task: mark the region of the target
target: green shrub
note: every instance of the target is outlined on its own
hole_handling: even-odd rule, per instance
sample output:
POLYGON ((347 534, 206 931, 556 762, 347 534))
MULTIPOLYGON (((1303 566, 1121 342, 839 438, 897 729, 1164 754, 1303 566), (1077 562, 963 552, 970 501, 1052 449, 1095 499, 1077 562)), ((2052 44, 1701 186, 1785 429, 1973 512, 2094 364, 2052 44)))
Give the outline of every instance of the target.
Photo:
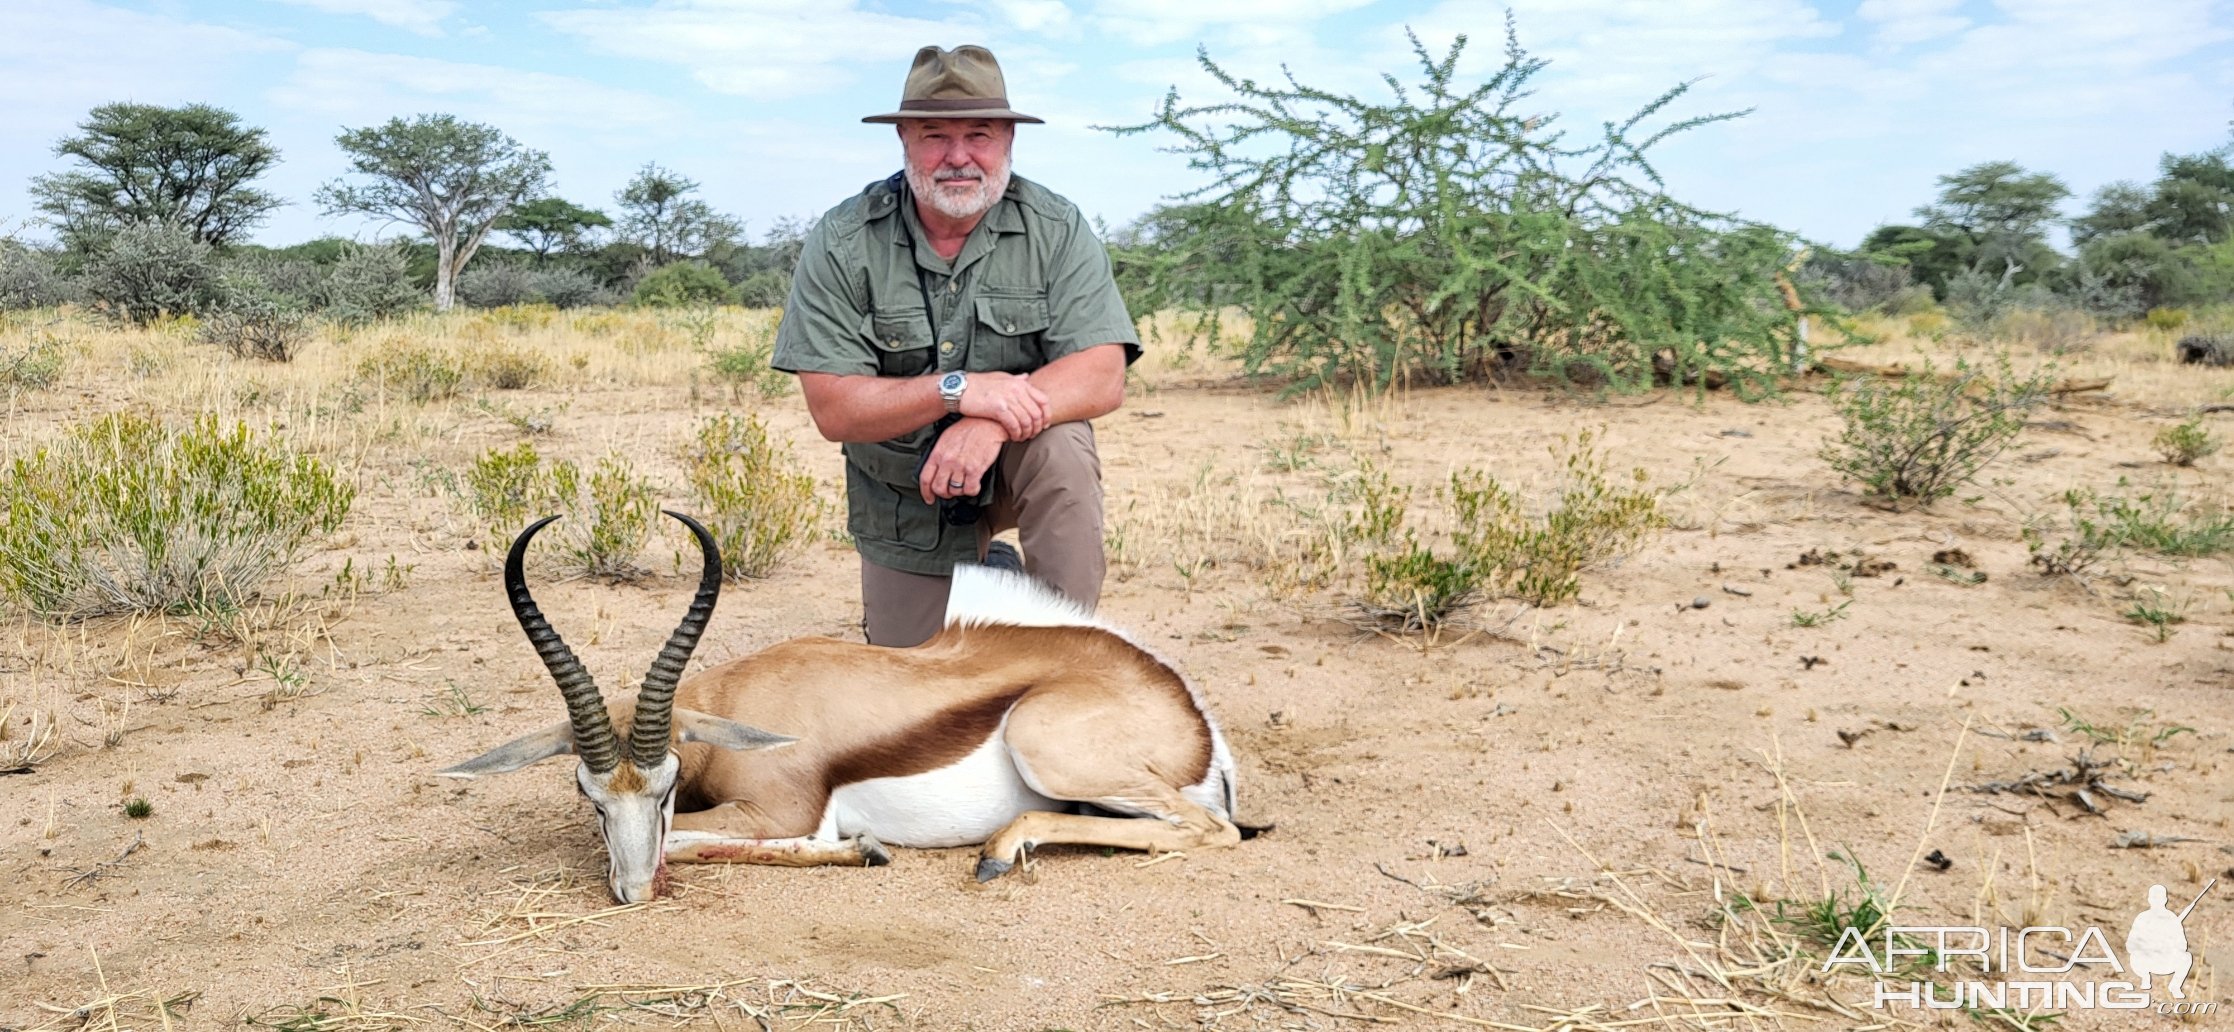
POLYGON ((49 307, 75 301, 79 295, 79 286, 62 274, 52 253, 33 249, 13 240, 0 238, 0 312, 49 307))
MULTIPOLYGON (((1648 153, 1663 140, 1736 114, 1664 118, 1690 84, 1669 88, 1595 139, 1582 139, 1532 94, 1545 61, 1524 51, 1508 19, 1504 60, 1461 75, 1463 35, 1441 56, 1412 41, 1420 79, 1371 98, 1314 88, 1291 77, 1248 79, 1201 59, 1224 94, 1190 105, 1169 93, 1151 122, 1108 128, 1120 134, 1161 132, 1208 182, 1152 212, 1115 241, 1112 266, 1132 312, 1177 310, 1191 315, 1189 331, 1217 339, 1221 316, 1237 307, 1253 315, 1243 356, 1248 370, 1288 376, 1298 390, 1333 382, 1459 381, 1523 372, 1627 390, 1651 388, 1663 358, 1675 382, 1704 382, 1713 371, 1743 390, 1771 391, 1793 360, 1798 325, 1779 291, 1798 241, 1786 232, 1699 209, 1668 196, 1648 153)), ((1808 313, 1834 320, 1813 282, 1797 285, 1808 313)))
POLYGON ((1366 556, 1366 591, 1358 606, 1383 628, 1405 632, 1434 631, 1484 599, 1480 573, 1468 559, 1444 557, 1413 540, 1401 551, 1366 556))
POLYGON ((2044 308, 2014 308, 2003 311, 1995 318, 1989 331, 1994 338, 2031 347, 2050 354, 2061 355, 2087 349, 2100 334, 2099 324, 2092 314, 2073 308, 2057 306, 2044 308))
POLYGON ((1556 606, 1578 597, 1583 571, 1634 551, 1666 524, 1659 492, 1649 488, 1644 470, 1634 470, 1627 485, 1610 480, 1593 434, 1586 432, 1551 449, 1563 468, 1557 499, 1540 516, 1529 513, 1516 493, 1474 467, 1460 469, 1434 497, 1441 506, 1421 527, 1408 527, 1410 494, 1370 469, 1362 479, 1361 507, 1344 534, 1364 553, 1365 593, 1353 603, 1381 628, 1404 631, 1435 630, 1466 609, 1490 597, 1514 597, 1538 606, 1556 606), (1440 551, 1438 537, 1448 537, 1449 552, 1440 551), (1448 529, 1439 535, 1428 527, 1438 523, 1448 529))
POLYGON ((2074 488, 2061 497, 2068 511, 2069 533, 2051 542, 2038 520, 2022 531, 2033 563, 2046 574, 2082 577, 2097 571, 2103 562, 2136 551, 2174 557, 2200 557, 2234 552, 2234 513, 2219 505, 2193 504, 2170 484, 2128 497, 2124 492, 2132 485, 2120 478, 2118 494, 2104 495, 2091 489, 2074 488))
POLYGON ((749 387, 764 399, 783 397, 791 388, 793 377, 772 367, 771 362, 776 327, 771 324, 747 340, 728 346, 710 344, 705 347, 711 372, 715 379, 730 386, 734 398, 749 387))
POLYGON ((1565 439, 1551 450, 1565 468, 1557 503, 1540 518, 1526 515, 1514 494, 1489 477, 1467 468, 1452 476, 1451 495, 1458 524, 1454 542, 1498 590, 1544 607, 1573 600, 1580 591, 1580 572, 1633 551, 1667 522, 1660 508, 1661 493, 1647 488, 1648 476, 1641 468, 1631 471, 1628 486, 1611 481, 1592 433, 1585 431, 1562 456, 1565 439))
POLYGON ((357 372, 358 379, 377 391, 400 396, 412 402, 422 403, 452 398, 459 394, 465 373, 454 356, 434 349, 414 346, 401 346, 366 357, 360 362, 357 372))
POLYGON ((66 619, 119 611, 188 611, 236 606, 252 598, 270 576, 290 562, 310 536, 335 530, 349 511, 355 490, 322 461, 294 451, 282 437, 253 433, 242 423, 228 430, 207 414, 186 425, 170 425, 143 414, 118 414, 75 428, 60 442, 15 459, 0 479, 0 592, 44 619, 66 619))
POLYGON ((490 450, 479 457, 463 477, 469 505, 487 535, 492 554, 500 554, 514 535, 523 530, 528 523, 556 509, 556 492, 548 482, 548 473, 534 444, 525 441, 510 449, 490 450))
POLYGON ((470 266, 459 278, 456 288, 460 301, 477 308, 545 304, 564 309, 597 303, 605 298, 605 289, 596 277, 582 270, 562 267, 539 267, 521 262, 491 261, 470 266))
POLYGON ((2222 444, 2203 424, 2203 417, 2199 414, 2186 421, 2164 428, 2156 434, 2153 443, 2166 462, 2175 466, 2188 467, 2201 459, 2217 452, 2222 444))
POLYGON ((1888 379, 1870 376, 1842 378, 1833 391, 1830 400, 1845 426, 1839 436, 1825 444, 1820 454, 1838 473, 1897 506, 1913 501, 1927 507, 1973 477, 2020 436, 2028 411, 2046 399, 2050 381, 2044 373, 2017 379, 2003 354, 1996 374, 1990 375, 1958 356, 1953 374, 1943 377, 1926 374, 1888 379))
POLYGON ((720 546, 726 576, 731 579, 764 578, 818 537, 825 518, 825 503, 817 493, 814 478, 795 462, 788 448, 773 441, 758 416, 725 414, 703 420, 685 450, 686 473, 704 521, 720 546))
POLYGON ((327 319, 348 324, 361 324, 394 317, 428 305, 429 294, 412 284, 407 252, 401 244, 367 245, 344 243, 321 284, 315 306, 327 319))
POLYGON ((567 517, 548 535, 557 565, 567 572, 614 579, 631 579, 646 572, 637 560, 649 538, 658 507, 654 490, 620 454, 607 455, 587 477, 575 463, 563 460, 545 461, 529 441, 508 449, 493 450, 480 457, 464 476, 469 503, 487 536, 492 557, 501 557, 512 539, 529 522, 555 512, 567 517))
POLYGON ((2144 324, 2150 329, 2162 331, 2175 331, 2185 325, 2193 314, 2185 308, 2170 308, 2158 307, 2149 309, 2144 317, 2144 324))
POLYGON ((239 358, 252 358, 275 362, 289 362, 312 335, 312 325, 306 314, 269 302, 235 303, 209 316, 197 329, 197 337, 205 343, 212 344, 239 358))
POLYGON ((46 331, 20 345, 0 344, 0 396, 12 396, 20 391, 43 389, 57 382, 66 367, 69 354, 68 341, 46 331))
POLYGON ((495 390, 521 390, 535 386, 547 379, 553 370, 550 360, 540 352, 522 346, 488 343, 471 349, 462 356, 461 369, 476 385, 495 390))
POLYGON ((223 276, 231 308, 249 301, 319 316, 345 325, 358 325, 403 314, 426 303, 425 294, 412 285, 407 255, 402 245, 364 245, 337 240, 329 253, 322 252, 317 259, 266 254, 237 257, 226 263, 223 276))
POLYGON ((165 316, 200 315, 216 310, 226 297, 209 247, 184 228, 162 225, 135 225, 118 231, 84 263, 83 288, 96 306, 119 319, 144 326, 165 316))
POLYGON ((2147 593, 2150 597, 2144 598, 2136 595, 2129 607, 2120 614, 2129 621, 2150 627, 2157 643, 2167 642, 2172 635, 2174 626, 2186 622, 2186 601, 2170 599, 2162 588, 2154 588, 2147 593))
POLYGON ((669 264, 651 272, 637 283, 633 296, 633 304, 650 307, 675 307, 722 304, 733 300, 734 291, 719 271, 701 262, 687 261, 669 264))
POLYGON ((618 579, 631 579, 647 572, 636 562, 649 538, 658 507, 654 490, 648 481, 637 475, 625 458, 616 454, 603 457, 585 482, 574 464, 555 463, 552 477, 562 500, 567 502, 578 531, 562 537, 564 564, 586 575, 618 579))
POLYGON ((764 269, 748 276, 737 285, 736 294, 738 302, 746 308, 766 308, 781 307, 787 300, 792 278, 788 271, 776 269, 764 269))

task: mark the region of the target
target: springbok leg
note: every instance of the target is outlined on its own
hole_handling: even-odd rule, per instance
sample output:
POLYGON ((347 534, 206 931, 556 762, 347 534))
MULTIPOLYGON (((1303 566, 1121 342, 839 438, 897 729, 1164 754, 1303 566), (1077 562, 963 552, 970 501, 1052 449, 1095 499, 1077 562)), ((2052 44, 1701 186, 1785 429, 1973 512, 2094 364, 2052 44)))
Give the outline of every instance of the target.
MULTIPOLYGON (((978 881, 986 881, 1012 870, 1027 850, 1049 844, 1094 845, 1152 852, 1230 846, 1241 842, 1241 831, 1232 823, 1161 785, 1164 794, 1149 806, 1163 815, 1137 818, 1089 816, 1038 811, 1023 813, 984 845, 975 873, 978 881)), ((1127 806, 1140 806, 1147 791, 1126 798, 1127 806)))
POLYGON ((881 866, 890 862, 889 852, 871 836, 837 840, 810 836, 770 837, 758 834, 760 822, 742 808, 729 804, 704 811, 676 814, 665 844, 664 857, 672 863, 734 863, 788 866, 881 866))

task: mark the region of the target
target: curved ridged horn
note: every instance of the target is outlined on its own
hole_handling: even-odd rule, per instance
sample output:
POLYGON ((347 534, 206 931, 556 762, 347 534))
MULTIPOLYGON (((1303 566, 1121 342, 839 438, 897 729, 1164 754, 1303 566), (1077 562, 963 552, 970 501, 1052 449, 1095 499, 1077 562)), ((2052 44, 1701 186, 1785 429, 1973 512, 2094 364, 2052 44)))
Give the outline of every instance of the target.
POLYGON ((637 766, 648 770, 663 762, 668 752, 674 694, 687 662, 705 629, 715 607, 724 573, 717 543, 703 525, 683 513, 662 510, 684 524, 696 539, 704 559, 701 582, 683 619, 655 659, 641 686, 631 737, 632 756, 637 766))
POLYGON ((528 589, 523 571, 525 551, 536 532, 561 517, 552 514, 528 526, 512 544, 505 565, 505 585, 513 612, 561 691, 570 715, 577 754, 593 773, 607 774, 619 765, 618 745, 608 712, 592 676, 540 612, 528 589))

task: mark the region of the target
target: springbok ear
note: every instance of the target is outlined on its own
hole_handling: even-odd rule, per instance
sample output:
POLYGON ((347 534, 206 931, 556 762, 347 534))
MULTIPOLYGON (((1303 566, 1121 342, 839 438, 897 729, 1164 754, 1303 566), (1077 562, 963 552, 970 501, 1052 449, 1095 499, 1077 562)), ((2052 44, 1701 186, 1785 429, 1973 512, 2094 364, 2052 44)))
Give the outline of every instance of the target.
POLYGON ((548 758, 574 752, 574 741, 571 725, 564 720, 549 727, 504 744, 482 755, 437 772, 439 776, 469 778, 514 771, 548 758))
POLYGON ((744 751, 784 746, 796 742, 795 738, 776 734, 723 718, 687 709, 677 708, 674 712, 674 720, 679 729, 681 741, 701 743, 729 750, 744 751))

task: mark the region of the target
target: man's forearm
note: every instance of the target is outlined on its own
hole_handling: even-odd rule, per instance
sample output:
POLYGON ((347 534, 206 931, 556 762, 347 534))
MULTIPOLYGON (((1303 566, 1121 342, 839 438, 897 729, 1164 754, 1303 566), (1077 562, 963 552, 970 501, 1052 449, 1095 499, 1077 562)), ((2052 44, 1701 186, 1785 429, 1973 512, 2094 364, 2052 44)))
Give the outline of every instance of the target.
POLYGON ((1049 401, 1048 425, 1095 419, 1115 411, 1123 402, 1125 371, 1125 347, 1120 344, 1100 345, 1065 356, 1028 375, 1030 382, 1047 394, 1049 401))
MULTIPOLYGON (((1062 357, 1022 379, 999 373, 972 373, 972 384, 964 389, 963 412, 995 415, 1014 424, 1007 431, 1012 441, 1037 433, 1040 426, 1097 418, 1114 410, 1122 403, 1125 368, 1123 345, 1102 345, 1062 357), (1029 389, 1045 396, 1046 410, 1043 418, 1034 400, 1020 422, 1000 410, 986 413, 985 404, 1006 405, 1000 398, 1028 381, 1029 389)), ((879 442, 902 436, 939 419, 946 412, 937 387, 938 375, 902 378, 803 372, 798 376, 813 420, 824 439, 843 442, 879 442)))
POLYGON ((937 386, 938 376, 890 377, 820 373, 800 373, 799 378, 811 416, 824 439, 839 442, 881 442, 908 434, 941 418, 946 413, 937 386))

